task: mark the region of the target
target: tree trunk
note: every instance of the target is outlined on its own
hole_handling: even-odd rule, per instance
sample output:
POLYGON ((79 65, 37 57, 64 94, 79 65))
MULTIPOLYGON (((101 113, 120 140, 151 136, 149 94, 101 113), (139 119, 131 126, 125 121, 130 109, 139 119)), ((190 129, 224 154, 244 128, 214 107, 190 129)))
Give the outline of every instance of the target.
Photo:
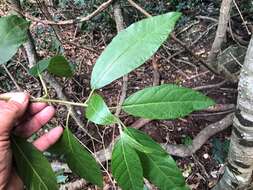
POLYGON ((230 144, 230 148, 228 158, 228 163, 225 169, 225 172, 222 178, 214 189, 215 190, 244 190, 250 188, 252 180, 253 162, 253 36, 252 36, 241 72, 238 88, 237 110, 234 117, 233 124, 233 130, 230 144))

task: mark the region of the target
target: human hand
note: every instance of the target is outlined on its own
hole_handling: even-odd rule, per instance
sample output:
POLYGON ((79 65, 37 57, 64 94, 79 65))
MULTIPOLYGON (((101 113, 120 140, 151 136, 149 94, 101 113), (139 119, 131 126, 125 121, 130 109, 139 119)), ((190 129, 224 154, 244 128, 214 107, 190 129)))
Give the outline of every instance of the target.
MULTIPOLYGON (((23 184, 21 180, 17 175, 13 168, 12 161, 12 152, 10 146, 10 137, 12 133, 19 136, 26 138, 30 137, 34 133, 36 132, 53 117, 55 111, 52 106, 48 106, 44 103, 33 103, 29 104, 29 95, 25 93, 8 93, 0 95, 0 189, 3 190, 19 190, 23 189, 23 184), (1 99, 7 98, 11 98, 7 101, 1 100, 1 99)), ((60 137, 63 131, 62 127, 56 127, 50 131, 37 139, 33 143, 34 146, 41 151, 43 151, 47 149, 57 141, 60 137)))

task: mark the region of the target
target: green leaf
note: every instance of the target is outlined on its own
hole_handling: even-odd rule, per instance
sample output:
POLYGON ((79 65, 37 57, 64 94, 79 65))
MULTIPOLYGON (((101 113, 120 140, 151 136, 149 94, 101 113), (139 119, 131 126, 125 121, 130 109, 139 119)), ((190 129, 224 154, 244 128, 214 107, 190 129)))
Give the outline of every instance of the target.
POLYGON ((127 133, 130 136, 135 139, 141 144, 144 146, 150 147, 156 151, 152 152, 153 153, 138 152, 139 157, 140 157, 143 169, 144 175, 144 177, 154 184, 162 190, 170 190, 168 189, 175 190, 173 189, 185 190, 189 189, 185 184, 185 180, 176 164, 176 163, 173 159, 161 146, 148 136, 145 134, 137 130, 132 128, 128 128, 127 133))
POLYGON ((144 146, 138 142, 138 141, 134 139, 128 131, 128 128, 125 128, 123 134, 122 132, 121 138, 123 138, 125 142, 133 148, 141 152, 150 153, 156 151, 155 149, 152 149, 152 147, 144 146))
POLYGON ((48 161, 40 151, 35 148, 32 144, 26 141, 26 140, 19 137, 13 136, 11 139, 11 146, 13 151, 15 163, 16 163, 16 168, 19 175, 22 179, 26 187, 26 189, 31 190, 58 190, 58 187, 55 174, 54 173, 49 162, 48 161))
POLYGON ((74 65, 70 64, 65 58, 64 56, 59 55, 51 58, 50 63, 48 67, 48 71, 51 73, 57 75, 55 76, 66 77, 72 77, 74 74, 74 65))
POLYGON ((149 136, 142 132, 136 129, 128 127, 128 128, 125 129, 124 132, 125 133, 133 139, 135 139, 137 142, 146 147, 148 147, 153 150, 151 151, 154 153, 158 152, 162 152, 166 153, 166 151, 157 143, 151 138, 149 136))
POLYGON ((9 16, 1 17, 0 20, 0 64, 6 63, 8 61, 14 56, 20 46, 27 41, 27 30, 30 24, 29 22, 15 15, 11 15, 9 16))
POLYGON ((179 18, 181 14, 177 12, 172 12, 166 14, 157 16, 142 20, 138 22, 133 24, 118 34, 107 47, 97 61, 92 72, 91 81, 91 85, 92 89, 96 89, 101 88, 115 80, 132 71, 136 68, 140 66, 153 55, 167 38, 173 29, 176 22, 179 18))
POLYGON ((30 69, 29 70, 29 74, 34 75, 32 76, 37 76, 43 72, 47 69, 50 63, 50 60, 52 59, 46 59, 39 61, 37 64, 30 69))
POLYGON ((88 106, 86 110, 86 118, 93 122, 97 124, 104 125, 109 125, 117 122, 117 118, 111 113, 106 104, 101 96, 95 93, 94 93, 88 102, 88 106))
POLYGON ((55 75, 61 77, 72 77, 74 74, 74 65, 70 63, 66 60, 64 56, 59 55, 46 59, 44 59, 40 61, 34 66, 29 70, 29 73, 34 76, 37 76, 46 70, 55 75))
POLYGON ((90 154, 80 143, 74 136, 68 128, 66 128, 62 136, 58 142, 50 149, 55 153, 64 155, 64 157, 69 167, 73 172, 74 173, 92 183, 97 185, 100 187, 104 186, 103 185, 102 175, 100 169, 100 168, 93 157, 90 154))
POLYGON ((159 86, 146 88, 137 92, 126 99, 123 105, 123 110, 129 114, 140 117, 151 119, 174 119, 185 116, 189 114, 193 111, 199 110, 207 108, 212 105, 214 105, 214 101, 200 93, 191 89, 177 86, 175 85, 170 85, 166 84, 159 86))
POLYGON ((148 179, 151 183, 155 184, 161 190, 172 190, 176 189, 181 190, 189 190, 189 188, 185 185, 185 181, 180 170, 177 167, 175 162, 170 156, 163 153, 153 153, 149 154, 143 153, 139 153, 143 169, 144 175, 144 177, 148 179))
POLYGON ((143 184, 143 169, 142 169, 140 160, 135 150, 129 145, 128 144, 125 139, 121 137, 116 143, 113 150, 112 157, 112 164, 111 162, 112 173, 114 177, 119 185, 123 190, 143 190, 144 185, 143 184))

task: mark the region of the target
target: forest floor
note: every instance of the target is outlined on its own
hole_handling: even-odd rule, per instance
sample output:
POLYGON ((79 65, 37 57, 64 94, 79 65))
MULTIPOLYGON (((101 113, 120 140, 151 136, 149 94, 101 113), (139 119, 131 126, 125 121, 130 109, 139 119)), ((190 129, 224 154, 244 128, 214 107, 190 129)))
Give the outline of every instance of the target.
MULTIPOLYGON (((160 83, 170 83, 192 88, 201 87, 203 93, 212 98, 218 104, 225 107, 232 104, 236 105, 237 89, 237 84, 225 81, 223 77, 217 76, 202 66, 200 62, 176 42, 170 39, 164 45, 145 65, 128 74, 128 81, 127 96, 140 89, 153 85, 154 80, 154 76, 158 74, 160 83)), ((59 49, 71 61, 76 65, 76 72, 73 79, 59 79, 63 85, 66 93, 71 100, 83 102, 89 94, 90 89, 89 84, 92 69, 98 57, 106 46, 116 34, 115 27, 107 26, 106 29, 102 29, 94 23, 95 27, 92 29, 81 30, 79 26, 66 26, 62 27, 60 32, 61 40, 57 41, 50 27, 33 22, 31 27, 36 43, 39 55, 44 58, 55 54, 59 49)), ((231 134, 231 128, 228 129, 214 136, 205 143, 196 153, 189 157, 174 157, 178 165, 182 171, 188 185, 195 190, 204 190, 209 189, 214 186, 222 173, 228 148, 229 138, 231 134)), ((194 137, 204 128, 210 124, 218 121, 235 110, 230 108, 213 111, 207 111, 196 112, 185 118, 171 121, 152 121, 141 127, 141 130, 148 134, 158 142, 172 144, 182 144, 187 145, 191 144, 194 137)), ((176 37, 182 41, 199 59, 206 60, 214 38, 219 14, 218 10, 211 6, 204 10, 184 11, 185 15, 175 30, 176 37)), ((27 62, 24 55, 24 51, 21 49, 15 59, 7 64, 7 68, 19 86, 35 96, 40 96, 42 92, 41 86, 38 80, 30 76, 27 71, 28 69, 27 62)), ((87 144, 90 149, 97 151, 109 145, 112 140, 118 135, 118 131, 114 130, 114 126, 109 126, 102 128, 87 122, 83 117, 86 124, 85 128, 89 130, 91 134, 104 143, 99 143, 90 139, 85 135, 84 131, 76 126, 74 121, 70 121, 70 126, 72 130, 80 140, 87 144)), ((121 94, 122 79, 115 82, 99 91, 99 93, 103 94, 109 106, 116 106, 121 94)), ((55 105, 57 108, 56 117, 40 133, 44 133, 48 128, 56 126, 64 126, 66 119, 66 108, 63 106, 55 105)), ((0 93, 11 91, 16 89, 5 70, 0 67, 0 93)), ((129 127, 138 119, 127 115, 122 112, 120 115, 121 120, 129 127)), ((249 40, 249 36, 245 35, 245 30, 239 21, 237 29, 231 28, 245 41, 249 40)), ((68 177, 61 182, 66 183, 79 179, 71 173, 62 173, 61 177, 68 177)), ((105 189, 113 189, 113 185, 106 173, 104 173, 105 185, 105 189)), ((236 43, 232 39, 228 33, 227 42, 224 48, 236 43)), ((87 184, 81 189, 96 189, 92 186, 87 184)), ((83 115, 84 110, 76 109, 80 116, 83 115)), ((54 90, 50 90, 51 97, 55 96, 54 90)), ((78 10, 73 10, 74 14, 78 14, 78 10)), ((238 22, 237 17, 234 22, 238 22)), ((105 167, 109 164, 105 162, 105 167)))

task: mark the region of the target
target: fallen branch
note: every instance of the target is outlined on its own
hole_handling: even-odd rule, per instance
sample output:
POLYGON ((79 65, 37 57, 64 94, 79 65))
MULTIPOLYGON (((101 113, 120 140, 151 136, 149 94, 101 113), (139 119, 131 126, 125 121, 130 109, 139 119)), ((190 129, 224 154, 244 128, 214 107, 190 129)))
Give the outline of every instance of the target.
POLYGON ((233 122, 232 117, 233 119, 233 114, 230 114, 226 116, 226 117, 219 121, 206 127, 193 139, 192 143, 193 144, 188 146, 184 145, 179 145, 163 144, 164 149, 169 153, 172 155, 180 157, 186 157, 190 156, 200 149, 202 145, 206 143, 209 138, 218 133, 226 129, 230 126, 231 126, 233 122))
POLYGON ((20 9, 16 9, 18 8, 16 7, 11 6, 11 8, 21 15, 25 17, 34 22, 43 23, 41 24, 50 25, 67 25, 84 22, 89 20, 97 15, 108 7, 113 1, 114 0, 109 0, 99 6, 95 11, 90 14, 86 16, 78 17, 76 19, 72 19, 63 21, 59 21, 43 20, 33 16, 26 12, 24 12, 20 9))

